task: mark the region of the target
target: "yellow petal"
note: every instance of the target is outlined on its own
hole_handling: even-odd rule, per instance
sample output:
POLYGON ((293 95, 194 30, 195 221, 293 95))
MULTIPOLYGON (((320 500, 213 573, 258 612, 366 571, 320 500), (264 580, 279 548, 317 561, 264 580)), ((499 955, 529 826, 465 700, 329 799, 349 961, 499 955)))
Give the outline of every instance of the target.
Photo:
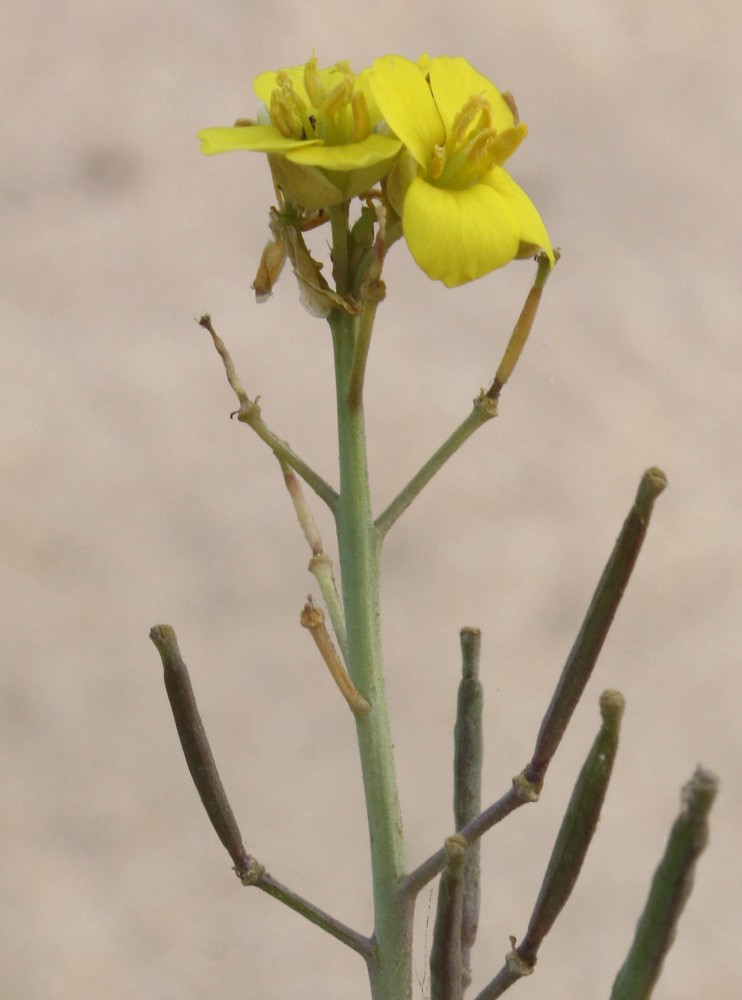
POLYGON ((302 140, 285 138, 278 129, 271 125, 256 125, 252 126, 237 126, 208 128, 199 131, 198 138, 201 143, 201 152, 209 156, 229 151, 244 150, 269 153, 276 152, 286 152, 299 146, 320 145, 320 140, 302 140))
POLYGON ((431 90, 439 111, 448 129, 456 116, 472 96, 481 95, 488 101, 493 112, 493 127, 500 130, 514 127, 514 119, 512 111, 500 92, 486 77, 476 71, 466 59, 459 57, 437 57, 430 60, 429 74, 431 90))
POLYGON ((391 161, 401 149, 401 144, 398 140, 372 133, 360 142, 334 146, 328 146, 306 143, 296 144, 287 154, 287 159, 299 164, 316 166, 329 170, 345 171, 367 167, 386 161, 391 161))
POLYGON ((479 184, 464 190, 439 189, 419 177, 410 184, 404 203, 403 222, 404 236, 415 261, 428 276, 452 288, 475 279, 511 261, 518 251, 520 240, 520 226, 509 200, 489 185, 479 184))
POLYGON ((547 254, 553 267, 555 262, 553 249, 545 226, 536 208, 528 196, 502 167, 495 167, 482 180, 506 200, 518 221, 521 244, 528 246, 524 255, 531 256, 530 247, 540 248, 547 254))
POLYGON ((374 61, 369 81, 370 88, 381 113, 390 129, 398 137, 421 166, 428 167, 433 147, 444 143, 445 129, 425 78, 417 66, 402 56, 386 56, 374 61))
POLYGON ((383 118, 373 93, 370 86, 370 80, 372 72, 372 67, 365 67, 356 75, 355 84, 356 91, 360 91, 364 95, 368 109, 370 122, 372 127, 379 123, 383 118))

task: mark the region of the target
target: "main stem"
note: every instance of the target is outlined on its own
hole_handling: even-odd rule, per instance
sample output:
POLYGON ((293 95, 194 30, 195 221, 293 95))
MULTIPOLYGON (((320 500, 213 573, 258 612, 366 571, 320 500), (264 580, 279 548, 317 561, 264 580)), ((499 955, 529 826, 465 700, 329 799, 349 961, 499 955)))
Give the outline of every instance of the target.
POLYGON ((355 317, 335 311, 330 319, 335 356, 340 472, 340 492, 336 515, 343 598, 347 628, 348 670, 353 684, 372 706, 368 715, 356 717, 357 737, 363 777, 370 841, 375 925, 373 938, 375 953, 368 966, 373 1000, 411 1000, 411 906, 398 891, 405 872, 403 834, 385 690, 380 634, 379 581, 381 538, 373 523, 369 486, 362 394, 349 393, 358 322, 355 317))

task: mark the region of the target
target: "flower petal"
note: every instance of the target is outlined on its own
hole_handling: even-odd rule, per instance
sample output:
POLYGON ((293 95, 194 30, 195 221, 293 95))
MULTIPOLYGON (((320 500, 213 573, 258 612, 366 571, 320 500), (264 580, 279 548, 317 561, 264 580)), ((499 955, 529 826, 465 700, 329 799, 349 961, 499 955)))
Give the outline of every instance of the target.
POLYGON ((480 183, 464 190, 438 189, 418 177, 410 184, 404 203, 403 222, 404 236, 414 259, 426 274, 452 288, 477 278, 511 261, 518 251, 520 240, 520 225, 509 199, 491 186, 480 183))
POLYGON ((245 150, 268 153, 289 151, 301 146, 320 145, 320 140, 302 140, 285 138, 278 129, 271 125, 252 125, 248 126, 236 126, 207 128, 199 131, 198 138, 201 143, 201 152, 207 155, 212 155, 235 150, 245 150))
POLYGON ((471 97, 480 94, 488 101, 493 112, 493 127, 499 130, 513 128, 514 120, 512 111, 500 92, 486 77, 476 71, 467 60, 461 57, 436 57, 431 59, 429 69, 430 85, 435 102, 448 130, 452 124, 455 117, 471 97))
POLYGON ((536 208, 528 196, 502 167, 495 167, 482 180, 506 200, 518 221, 520 236, 524 256, 531 256, 536 248, 543 250, 549 258, 553 267, 555 262, 554 254, 546 228, 536 208))
POLYGON ((386 56, 374 61, 369 83, 372 92, 380 111, 391 130, 395 133, 421 166, 428 167, 433 148, 443 143, 445 136, 445 129, 426 80, 416 64, 401 56, 386 56))
POLYGON ((347 171, 372 166, 385 161, 391 161, 401 149, 401 143, 396 139, 376 134, 372 134, 360 142, 336 146, 328 146, 305 142, 295 145, 285 156, 294 163, 316 166, 329 170, 347 171))

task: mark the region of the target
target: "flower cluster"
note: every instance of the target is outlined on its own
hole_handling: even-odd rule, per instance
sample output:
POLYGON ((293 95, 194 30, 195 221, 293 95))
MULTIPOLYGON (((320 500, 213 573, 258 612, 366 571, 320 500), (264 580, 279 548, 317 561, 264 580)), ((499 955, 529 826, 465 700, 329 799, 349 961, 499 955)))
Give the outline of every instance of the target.
POLYGON ((232 127, 205 129, 198 134, 205 154, 247 149, 267 154, 275 183, 283 202, 313 212, 346 202, 381 183, 387 207, 401 218, 403 235, 415 261, 428 276, 450 286, 462 285, 516 259, 543 251, 554 261, 548 233, 535 206, 502 166, 528 134, 510 95, 500 92, 462 57, 421 58, 416 64, 400 56, 384 56, 356 75, 345 62, 320 70, 314 56, 305 65, 259 75, 252 84, 261 103, 257 121, 240 120, 232 127))

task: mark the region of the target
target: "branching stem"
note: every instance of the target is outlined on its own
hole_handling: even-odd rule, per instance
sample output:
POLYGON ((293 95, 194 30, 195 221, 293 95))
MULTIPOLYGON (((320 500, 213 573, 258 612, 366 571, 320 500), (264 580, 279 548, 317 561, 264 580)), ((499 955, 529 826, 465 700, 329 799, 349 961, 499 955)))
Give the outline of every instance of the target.
POLYGON ((363 956, 370 964, 374 956, 371 940, 358 933, 280 883, 265 871, 264 866, 245 850, 239 828, 219 775, 195 698, 187 667, 181 656, 175 632, 171 626, 162 624, 151 628, 150 636, 161 657, 167 694, 188 768, 211 823, 233 862, 234 871, 244 885, 255 886, 283 903, 363 956))
POLYGON ((495 400, 489 399, 483 391, 474 401, 472 411, 428 460, 376 520, 375 527, 382 538, 422 491, 435 475, 466 441, 485 423, 497 415, 497 404, 495 400))
MULTIPOLYGON (((512 788, 498 800, 458 831, 471 844, 522 804, 538 801, 545 774, 592 672, 642 546, 655 500, 667 486, 667 479, 662 471, 653 466, 643 475, 633 504, 599 582, 580 631, 568 658, 542 722, 532 758, 522 773, 514 777, 512 788)), ((442 847, 404 878, 401 889, 405 895, 414 898, 429 881, 442 871, 446 863, 446 851, 442 847)))
POLYGON ((373 941, 349 927, 283 885, 265 871, 258 880, 250 883, 295 911, 358 953, 369 963, 373 961, 373 941))
POLYGON ((436 474, 476 430, 497 415, 497 404, 502 388, 511 375, 522 352, 533 325, 544 287, 551 271, 551 264, 543 252, 539 256, 535 279, 514 329, 492 384, 487 392, 482 391, 474 401, 473 410, 414 476, 376 520, 376 527, 382 538, 436 474))
POLYGON ((350 397, 349 388, 358 335, 357 318, 336 310, 330 318, 335 358, 340 470, 340 492, 336 516, 343 602, 347 625, 347 669, 354 686, 372 707, 366 715, 355 715, 368 822, 373 886, 375 964, 369 967, 373 1000, 410 1000, 412 911, 398 891, 405 867, 402 822, 395 772, 381 648, 379 598, 380 536, 372 520, 362 400, 362 390, 350 397))
POLYGON ((309 565, 309 570, 317 581, 328 611, 337 640, 343 656, 347 661, 347 640, 344 614, 333 571, 332 558, 324 552, 321 535, 304 496, 299 478, 286 462, 279 458, 284 480, 295 510, 300 526, 312 553, 309 565))
POLYGON ((336 491, 283 441, 268 427, 262 418, 258 398, 251 402, 237 375, 230 355, 224 343, 214 329, 210 316, 204 314, 199 320, 199 324, 210 333, 216 349, 223 361, 228 381, 239 401, 239 408, 236 412, 238 420, 250 426, 261 439, 268 445, 278 458, 294 469, 327 505, 331 511, 335 511, 338 499, 336 491))

